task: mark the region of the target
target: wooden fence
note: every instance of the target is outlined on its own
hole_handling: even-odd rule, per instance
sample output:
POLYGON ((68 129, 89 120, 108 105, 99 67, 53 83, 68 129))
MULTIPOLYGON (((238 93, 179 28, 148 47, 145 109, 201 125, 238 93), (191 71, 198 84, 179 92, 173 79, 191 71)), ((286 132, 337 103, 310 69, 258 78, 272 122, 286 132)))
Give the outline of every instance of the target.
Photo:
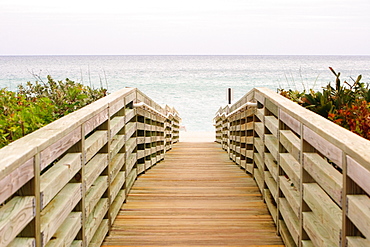
POLYGON ((165 154, 178 139, 180 119, 176 110, 167 106, 163 108, 135 88, 126 88, 112 94, 60 119, 25 137, 14 142, 0 150, 0 246, 99 246, 108 232, 114 220, 137 176, 164 158, 165 154))
POLYGON ((370 142, 350 132, 268 89, 256 87, 235 104, 220 109, 215 117, 216 139, 229 154, 231 159, 254 175, 256 181, 277 227, 277 231, 282 237, 287 246, 370 246, 370 142))

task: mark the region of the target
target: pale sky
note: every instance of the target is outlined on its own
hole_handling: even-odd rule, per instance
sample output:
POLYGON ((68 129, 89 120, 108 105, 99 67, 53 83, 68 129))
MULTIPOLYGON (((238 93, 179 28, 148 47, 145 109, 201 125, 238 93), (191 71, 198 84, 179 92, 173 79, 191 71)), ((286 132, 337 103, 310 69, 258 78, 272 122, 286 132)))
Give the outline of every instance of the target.
POLYGON ((71 0, 0 0, 0 55, 177 55, 220 55, 224 54, 241 55, 370 55, 370 0, 365 0, 188 0, 184 1, 168 0, 107 0, 103 1, 71 0))

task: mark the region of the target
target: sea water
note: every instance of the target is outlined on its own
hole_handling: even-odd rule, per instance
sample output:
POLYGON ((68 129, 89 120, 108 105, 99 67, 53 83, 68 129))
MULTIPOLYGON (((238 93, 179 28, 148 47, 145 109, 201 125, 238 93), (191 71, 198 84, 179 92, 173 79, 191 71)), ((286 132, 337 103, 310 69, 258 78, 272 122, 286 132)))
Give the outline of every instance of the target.
POLYGON ((183 126, 189 131, 214 131, 213 119, 217 110, 227 104, 226 94, 227 88, 232 88, 234 93, 234 102, 244 95, 254 87, 266 87, 275 91, 279 88, 300 90, 313 88, 318 89, 330 82, 334 85, 335 77, 328 67, 333 67, 337 72, 341 72, 341 79, 350 82, 360 74, 363 76, 362 82, 370 83, 370 56, 0 56, 0 89, 5 87, 11 90, 17 90, 17 85, 29 81, 46 80, 47 75, 51 75, 55 80, 64 80, 65 78, 94 87, 107 87, 110 93, 125 87, 136 87, 155 101, 162 105, 167 104, 176 108, 180 114, 183 126))

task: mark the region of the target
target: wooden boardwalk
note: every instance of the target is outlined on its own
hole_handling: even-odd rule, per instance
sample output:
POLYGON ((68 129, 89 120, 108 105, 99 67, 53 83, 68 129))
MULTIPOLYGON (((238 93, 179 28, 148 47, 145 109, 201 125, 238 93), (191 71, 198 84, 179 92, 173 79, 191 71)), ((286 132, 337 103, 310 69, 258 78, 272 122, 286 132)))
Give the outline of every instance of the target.
POLYGON ((103 246, 257 246, 280 247, 284 246, 280 237, 276 235, 276 228, 253 178, 233 163, 217 143, 188 143, 177 143, 172 150, 166 154, 166 159, 139 177, 128 196, 127 201, 123 206, 114 223, 110 235, 104 241, 103 246))

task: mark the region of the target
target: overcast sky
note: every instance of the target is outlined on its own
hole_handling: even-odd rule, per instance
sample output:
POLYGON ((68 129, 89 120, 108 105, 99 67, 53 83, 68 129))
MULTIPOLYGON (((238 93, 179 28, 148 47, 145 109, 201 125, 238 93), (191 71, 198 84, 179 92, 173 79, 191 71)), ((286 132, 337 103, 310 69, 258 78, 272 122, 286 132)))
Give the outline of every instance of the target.
POLYGON ((0 0, 0 55, 25 55, 110 54, 114 55, 197 54, 273 55, 277 54, 354 55, 370 55, 370 0, 217 0, 188 0, 184 1, 168 0, 106 0, 102 1, 80 0, 0 0))

